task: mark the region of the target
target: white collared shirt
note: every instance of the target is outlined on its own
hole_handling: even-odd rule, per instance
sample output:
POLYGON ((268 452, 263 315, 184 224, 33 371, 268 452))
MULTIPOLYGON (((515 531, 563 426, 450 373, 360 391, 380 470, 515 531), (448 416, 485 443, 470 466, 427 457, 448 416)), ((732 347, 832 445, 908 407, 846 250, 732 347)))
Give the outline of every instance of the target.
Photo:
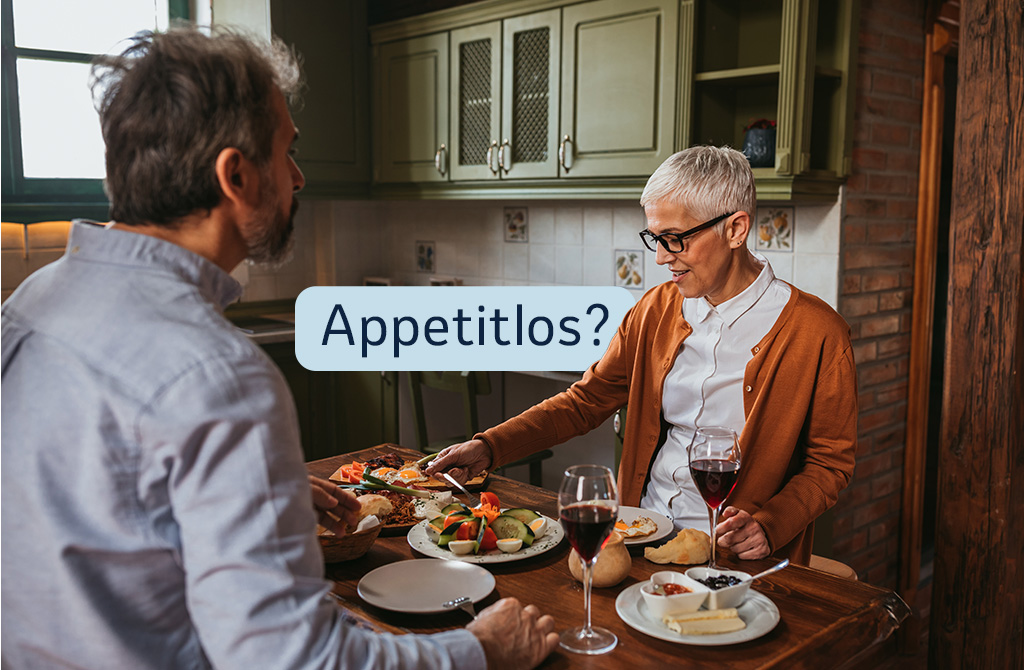
POLYGON ((767 258, 754 254, 762 269, 753 283, 733 298, 713 307, 704 297, 683 300, 682 313, 694 330, 686 339, 664 383, 662 394, 662 414, 670 426, 666 441, 654 461, 641 506, 668 516, 677 528, 709 529, 708 509, 689 474, 687 450, 697 426, 723 426, 731 428, 740 436, 745 422, 742 385, 746 366, 753 356, 752 349, 770 331, 792 294, 789 285, 776 278, 767 258))

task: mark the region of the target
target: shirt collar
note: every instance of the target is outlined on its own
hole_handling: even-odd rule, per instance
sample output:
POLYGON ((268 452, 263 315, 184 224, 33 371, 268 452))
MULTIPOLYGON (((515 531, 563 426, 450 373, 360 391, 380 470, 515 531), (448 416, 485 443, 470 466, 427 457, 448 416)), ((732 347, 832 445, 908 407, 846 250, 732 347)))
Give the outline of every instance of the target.
POLYGON ((702 323, 714 313, 719 315, 727 326, 732 326, 738 319, 758 302, 776 278, 768 260, 763 256, 755 253, 754 257, 763 267, 753 282, 739 294, 717 306, 713 306, 704 298, 684 299, 684 310, 696 316, 696 321, 702 323))
POLYGON ((196 286, 206 299, 223 309, 240 298, 242 293, 242 286, 224 270, 205 258, 171 242, 149 235, 116 229, 93 222, 80 219, 74 221, 68 239, 67 254, 75 258, 144 269, 169 272, 196 286))

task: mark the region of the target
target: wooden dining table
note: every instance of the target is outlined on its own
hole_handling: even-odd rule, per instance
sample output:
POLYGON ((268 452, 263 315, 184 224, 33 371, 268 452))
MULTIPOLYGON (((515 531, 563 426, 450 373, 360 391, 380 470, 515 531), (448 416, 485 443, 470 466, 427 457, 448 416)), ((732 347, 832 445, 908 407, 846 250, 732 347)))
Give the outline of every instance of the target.
MULTIPOLYGON (((894 632, 910 611, 893 591, 800 566, 792 566, 758 580, 752 588, 769 599, 779 608, 780 620, 772 630, 755 639, 736 644, 703 646, 661 640, 628 626, 616 612, 616 597, 625 589, 666 568, 683 570, 688 566, 658 565, 644 558, 641 546, 631 546, 632 567, 627 579, 613 587, 592 589, 592 623, 615 632, 619 643, 610 653, 594 656, 574 654, 559 648, 539 667, 600 669, 685 667, 690 668, 876 668, 896 652, 894 632)), ((583 586, 572 578, 568 565, 569 544, 564 539, 556 548, 520 561, 483 565, 495 576, 495 589, 476 606, 478 611, 504 597, 514 597, 524 604, 533 604, 555 619, 557 631, 581 625, 584 619, 583 586)), ((373 569, 398 561, 425 558, 411 547, 405 535, 381 535, 365 555, 352 561, 326 564, 326 577, 334 582, 333 595, 355 618, 378 631, 398 633, 432 633, 466 625, 470 616, 460 610, 427 615, 403 613, 378 608, 363 601, 356 590, 360 579, 373 569)), ((557 520, 557 493, 491 473, 483 488, 497 494, 503 507, 527 507, 557 520)), ((392 452, 412 461, 423 454, 391 444, 371 448, 307 463, 309 473, 327 479, 340 465, 392 452)), ((743 561, 727 555, 720 559, 724 566, 754 574, 775 564, 777 559, 743 561)))

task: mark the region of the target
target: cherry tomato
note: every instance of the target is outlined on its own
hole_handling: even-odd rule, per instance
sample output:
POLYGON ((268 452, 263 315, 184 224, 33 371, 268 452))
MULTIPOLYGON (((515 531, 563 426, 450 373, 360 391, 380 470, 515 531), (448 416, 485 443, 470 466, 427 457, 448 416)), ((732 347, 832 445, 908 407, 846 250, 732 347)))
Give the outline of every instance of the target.
POLYGON ((481 505, 490 505, 496 509, 500 509, 500 505, 499 500, 497 495, 489 491, 485 491, 480 494, 481 505))
POLYGON ((456 531, 456 540, 476 540, 479 532, 479 521, 475 519, 469 520, 461 524, 456 531))
POLYGON ((444 522, 444 526, 446 527, 457 521, 463 520, 468 518, 466 514, 461 512, 457 512, 449 515, 445 518, 444 522))
POLYGON ((493 530, 489 527, 484 529, 483 537, 480 542, 480 551, 489 551, 495 549, 497 546, 497 538, 493 530))

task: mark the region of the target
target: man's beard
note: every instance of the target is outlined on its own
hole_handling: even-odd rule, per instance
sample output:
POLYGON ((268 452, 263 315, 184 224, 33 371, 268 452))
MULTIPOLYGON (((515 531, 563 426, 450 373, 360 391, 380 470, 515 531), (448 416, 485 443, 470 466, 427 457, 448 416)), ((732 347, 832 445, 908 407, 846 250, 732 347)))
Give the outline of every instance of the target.
POLYGON ((290 213, 286 216, 280 215, 279 198, 266 198, 252 221, 245 234, 248 251, 248 260, 252 263, 276 268, 291 260, 294 244, 293 232, 294 228, 294 218, 298 208, 298 199, 293 196, 290 213))

